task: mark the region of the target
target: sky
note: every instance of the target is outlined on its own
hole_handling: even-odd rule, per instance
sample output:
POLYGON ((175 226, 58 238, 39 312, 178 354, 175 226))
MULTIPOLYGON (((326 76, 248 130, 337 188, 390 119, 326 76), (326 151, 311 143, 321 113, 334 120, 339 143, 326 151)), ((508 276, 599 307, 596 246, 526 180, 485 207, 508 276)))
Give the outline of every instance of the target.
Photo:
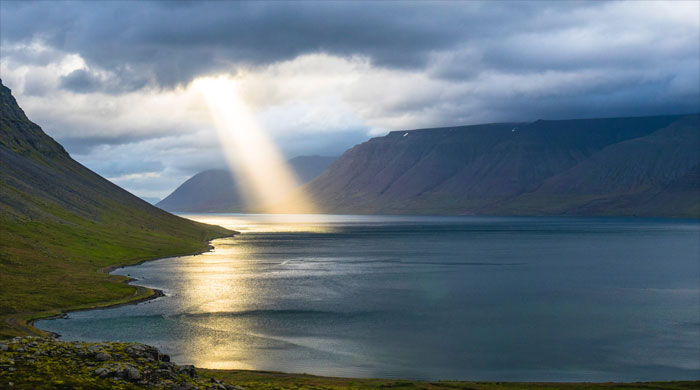
POLYGON ((22 2, 0 0, 0 79, 12 92, 29 117, 65 147, 76 160, 141 197, 165 197, 187 178, 202 170, 225 167, 220 144, 202 94, 194 86, 199 78, 224 76, 234 79, 241 100, 287 158, 303 155, 339 156, 347 148, 388 131, 492 122, 688 113, 700 111, 700 1, 575 1, 347 2, 242 2, 220 1, 22 2))

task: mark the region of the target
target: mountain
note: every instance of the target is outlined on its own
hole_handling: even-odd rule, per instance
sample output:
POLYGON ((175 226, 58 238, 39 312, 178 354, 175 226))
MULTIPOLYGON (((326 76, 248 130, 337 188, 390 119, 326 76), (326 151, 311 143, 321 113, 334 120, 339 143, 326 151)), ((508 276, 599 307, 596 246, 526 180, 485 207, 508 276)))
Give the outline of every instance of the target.
POLYGON ((0 82, 0 298, 0 337, 36 331, 25 326, 27 319, 72 308, 88 307, 109 302, 122 302, 153 294, 151 290, 138 289, 123 283, 125 278, 95 271, 155 258, 206 250, 207 240, 235 233, 220 227, 202 224, 172 215, 136 197, 86 168, 71 158, 64 148, 28 119, 8 89, 0 82))
MULTIPOLYGON (((238 189, 235 181, 227 170, 208 170, 199 173, 187 180, 168 196, 156 205, 162 209, 173 212, 239 212, 248 210, 238 189)), ((295 174, 300 184, 307 183, 321 174, 337 157, 315 156, 298 156, 289 160, 288 165, 295 174)))
POLYGON ((155 204, 159 202, 161 199, 157 197, 149 197, 141 196, 140 198, 145 201, 151 204, 155 204))
POLYGON ((569 120, 540 120, 529 123, 504 123, 392 132, 383 137, 374 138, 347 151, 320 176, 305 186, 306 190, 324 212, 337 213, 497 215, 606 215, 700 217, 700 188, 698 184, 698 165, 700 161, 700 128, 698 115, 670 115, 665 116, 569 120))

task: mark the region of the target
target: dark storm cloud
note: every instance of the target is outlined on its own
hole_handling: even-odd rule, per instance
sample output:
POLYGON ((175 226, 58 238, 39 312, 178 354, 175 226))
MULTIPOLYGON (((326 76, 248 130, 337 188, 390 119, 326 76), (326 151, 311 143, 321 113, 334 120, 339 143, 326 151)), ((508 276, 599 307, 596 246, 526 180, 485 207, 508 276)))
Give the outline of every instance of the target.
POLYGON ((100 80, 84 69, 78 69, 61 78, 61 87, 76 92, 93 92, 100 89, 101 84, 101 80, 100 80))
POLYGON ((116 93, 152 86, 169 87, 188 82, 198 75, 215 72, 235 72, 239 65, 263 65, 294 58, 305 53, 323 52, 342 56, 365 55, 377 66, 402 69, 426 69, 431 76, 459 81, 472 79, 485 71, 517 73, 595 69, 648 68, 650 72, 672 69, 685 60, 693 59, 689 66, 698 66, 698 34, 688 36, 687 31, 674 32, 666 26, 640 19, 639 15, 620 16, 607 10, 614 2, 409 2, 405 3, 389 2, 178 2, 160 1, 150 3, 126 1, 122 2, 3 2, 2 43, 41 40, 54 49, 79 54, 92 66, 110 71, 112 80, 100 80, 86 70, 78 70, 62 79, 62 87, 75 92, 98 91, 116 93), (623 28, 630 23, 643 23, 650 33, 645 37, 634 37, 620 43, 618 35, 629 34, 623 28))
POLYGON ((60 78, 60 87, 66 90, 78 93, 84 93, 101 92, 113 94, 117 94, 140 89, 148 85, 148 79, 135 73, 126 73, 121 71, 116 75, 111 75, 108 77, 104 78, 86 69, 77 69, 60 78))
MULTIPOLYGON (((14 3, 4 4, 3 40, 14 42, 41 39, 51 46, 65 51, 80 53, 89 63, 116 72, 126 79, 131 74, 150 75, 158 85, 167 86, 185 82, 202 73, 235 69, 236 64, 260 65, 293 58, 304 53, 321 52, 345 56, 356 55, 368 56, 376 65, 400 68, 419 68, 425 66, 431 53, 466 45, 489 45, 513 34, 560 28, 557 18, 543 20, 534 16, 545 12, 560 13, 593 7, 588 3, 568 3, 564 6, 555 2, 528 3, 524 2, 395 3, 335 2, 298 3, 294 2, 160 2, 148 3, 127 1, 123 2, 100 2, 14 3)), ((504 54, 497 52, 489 56, 489 66, 521 67, 521 62, 509 64, 507 47, 504 54)), ((142 85, 135 82, 134 89, 142 85)))

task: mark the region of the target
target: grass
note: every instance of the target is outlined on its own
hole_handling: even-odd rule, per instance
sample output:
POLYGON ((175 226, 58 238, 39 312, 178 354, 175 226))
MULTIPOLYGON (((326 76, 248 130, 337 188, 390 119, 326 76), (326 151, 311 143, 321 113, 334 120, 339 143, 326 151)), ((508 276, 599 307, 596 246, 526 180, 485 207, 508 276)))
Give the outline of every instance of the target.
POLYGON ((291 374, 263 371, 233 370, 212 370, 198 369, 199 376, 204 378, 213 377, 223 382, 237 385, 249 390, 356 390, 363 389, 370 390, 374 389, 419 390, 446 390, 450 389, 477 390, 532 390, 536 389, 551 390, 610 390, 614 389, 635 390, 657 390, 661 389, 676 390, 697 390, 700 386, 700 381, 649 382, 629 383, 538 383, 494 382, 440 381, 420 381, 389 379, 368 379, 325 377, 302 374, 291 374))
POLYGON ((127 285, 127 278, 103 272, 120 266, 136 264, 146 260, 205 251, 208 247, 208 240, 231 234, 227 229, 195 223, 162 212, 148 213, 145 218, 127 207, 114 202, 95 218, 88 218, 41 198, 24 193, 21 200, 29 204, 41 217, 19 217, 0 212, 0 298, 0 338, 31 334, 42 335, 41 331, 30 326, 29 321, 37 318, 55 315, 66 311, 107 306, 146 298, 154 294, 154 290, 127 285))

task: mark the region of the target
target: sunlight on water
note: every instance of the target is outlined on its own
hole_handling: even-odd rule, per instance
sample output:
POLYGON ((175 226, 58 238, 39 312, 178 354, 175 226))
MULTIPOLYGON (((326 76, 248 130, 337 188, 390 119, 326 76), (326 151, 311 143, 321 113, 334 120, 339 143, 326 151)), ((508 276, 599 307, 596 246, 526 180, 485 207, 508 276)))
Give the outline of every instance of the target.
MULTIPOLYGON (((333 223, 339 217, 334 215, 314 214, 232 214, 222 213, 218 214, 210 213, 205 214, 178 214, 184 217, 200 222, 210 224, 222 226, 226 228, 244 233, 285 232, 329 233, 334 231, 333 223)), ((344 219, 353 218, 353 216, 343 216, 344 219)), ((360 216, 357 216, 358 221, 360 216)))
MULTIPOLYGON (((255 268, 258 263, 257 252, 246 245, 239 245, 237 240, 224 239, 215 241, 215 249, 199 256, 182 258, 176 270, 183 284, 178 288, 180 300, 184 305, 177 320, 197 331, 188 332, 183 353, 189 357, 191 363, 201 367, 224 369, 235 367, 241 369, 254 369, 261 364, 275 366, 275 361, 266 362, 266 353, 255 354, 253 346, 277 345, 280 349, 290 345, 302 346, 308 343, 317 349, 316 340, 288 340, 283 337, 275 337, 256 330, 259 326, 257 317, 260 307, 260 298, 270 294, 265 288, 261 288, 260 277, 255 268)), ((313 214, 186 214, 187 218, 206 223, 217 224, 246 233, 328 233, 333 231, 332 224, 336 216, 313 214)), ((287 266, 289 262, 276 263, 272 262, 268 278, 280 277, 279 272, 273 269, 277 266, 287 266)))
POLYGON ((137 305, 69 313, 68 318, 40 321, 36 324, 69 340, 106 340, 143 342, 160 348, 176 362, 207 368, 271 370, 337 376, 442 379, 544 381, 589 381, 695 379, 700 365, 696 351, 700 334, 698 259, 700 255, 699 224, 680 220, 446 217, 231 214, 183 214, 196 221, 219 224, 240 231, 240 235, 211 241, 215 249, 205 254, 164 259, 114 271, 136 279, 134 283, 164 290, 164 297, 137 305))
POLYGON ((295 176, 284 160, 273 141, 256 120, 250 110, 237 94, 235 80, 229 77, 221 76, 216 78, 210 77, 196 79, 193 84, 204 96, 210 111, 231 172, 235 175, 238 187, 249 207, 256 210, 270 213, 274 212, 311 213, 315 211, 308 197, 300 187, 295 176))
POLYGON ((246 349, 241 348, 244 344, 221 340, 233 330, 237 334, 245 334, 250 331, 249 325, 241 321, 235 322, 227 321, 226 314, 244 311, 250 308, 257 293, 255 287, 239 268, 245 267, 243 260, 247 254, 236 246, 228 245, 203 255, 203 259, 195 264, 186 262, 183 274, 182 302, 187 303, 180 318, 183 323, 189 324, 198 331, 189 333, 188 342, 185 347, 185 353, 190 356, 194 364, 205 367, 217 368, 234 367, 253 368, 245 363, 246 349))

